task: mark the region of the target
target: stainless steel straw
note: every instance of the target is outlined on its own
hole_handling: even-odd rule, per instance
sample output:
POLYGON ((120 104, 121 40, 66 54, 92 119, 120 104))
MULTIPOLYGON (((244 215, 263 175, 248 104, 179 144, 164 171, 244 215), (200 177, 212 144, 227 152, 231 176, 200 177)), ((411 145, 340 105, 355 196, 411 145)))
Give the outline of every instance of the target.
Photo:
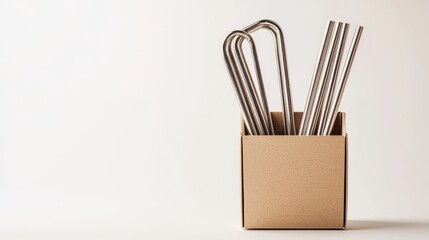
POLYGON ((333 35, 333 39, 328 49, 327 56, 328 57, 327 62, 324 67, 321 75, 321 79, 320 86, 318 86, 312 107, 308 116, 308 121, 309 135, 314 135, 318 121, 318 119, 320 112, 323 100, 325 96, 326 88, 327 83, 331 74, 335 54, 340 35, 343 25, 344 24, 340 22, 335 24, 333 35))
POLYGON ((231 43, 236 37, 238 33, 234 32, 228 35, 225 39, 223 43, 223 49, 222 47, 224 57, 228 71, 231 77, 233 87, 236 93, 236 94, 242 114, 243 118, 249 134, 254 135, 258 135, 253 117, 250 110, 250 101, 245 90, 243 83, 241 80, 238 69, 237 64, 232 53, 229 51, 231 43))
POLYGON ((334 21, 329 21, 326 29, 324 39, 319 55, 313 75, 309 93, 307 99, 304 111, 302 117, 299 131, 299 135, 309 135, 310 133, 308 123, 309 111, 311 111, 314 101, 318 85, 319 85, 320 76, 325 60, 327 51, 331 37, 334 25, 334 21))
POLYGON ((265 89, 263 81, 260 67, 259 60, 254 42, 251 36, 245 32, 241 30, 241 37, 237 36, 235 44, 231 45, 231 51, 235 46, 235 55, 238 61, 240 71, 245 84, 246 90, 251 97, 252 109, 253 114, 256 114, 258 119, 261 119, 261 122, 263 130, 261 134, 265 135, 269 135, 274 134, 274 130, 271 118, 271 114, 267 113, 268 106, 266 96, 265 89), (251 49, 257 81, 258 81, 259 92, 261 97, 261 101, 258 96, 253 79, 246 60, 244 55, 242 47, 243 39, 246 39, 249 43, 251 49))
POLYGON ((317 135, 323 135, 323 130, 326 125, 327 117, 328 112, 332 104, 335 89, 337 81, 343 53, 348 33, 349 25, 348 23, 345 23, 343 29, 341 30, 339 44, 338 42, 338 47, 336 52, 334 64, 331 76, 326 86, 327 90, 326 95, 324 98, 323 104, 321 108, 321 112, 319 118, 318 130, 317 135))
MULTIPOLYGON (((237 54, 234 54, 233 49, 234 43, 240 38, 246 39, 249 43, 254 60, 256 71, 258 72, 257 77, 259 85, 263 84, 259 67, 259 62, 254 42, 250 35, 243 31, 237 30, 228 35, 224 41, 223 48, 223 52, 226 64, 230 74, 232 81, 243 115, 245 123, 251 135, 264 135, 268 134, 266 121, 264 118, 264 114, 253 84, 253 80, 247 78, 243 75, 245 71, 241 62, 238 63, 236 58, 237 54)), ((247 65, 244 68, 247 68, 247 65)))
MULTIPOLYGON (((279 76, 279 81, 282 103, 283 116, 283 120, 285 135, 296 135, 296 134, 293 105, 292 100, 290 86, 287 63, 285 42, 283 32, 278 24, 271 20, 261 20, 243 29, 246 32, 250 34, 260 29, 266 29, 270 31, 273 35, 275 44, 277 60, 279 76)), ((266 96, 261 93, 261 98, 266 112, 267 118, 272 129, 273 129, 271 116, 266 98, 266 96)))
MULTIPOLYGON (((279 80, 283 112, 284 135, 296 135, 294 114, 288 72, 284 35, 278 24, 270 20, 261 20, 241 30, 234 31, 227 36, 223 43, 223 54, 242 113, 248 132, 252 135, 275 135, 273 123, 267 100, 255 43, 250 34, 260 29, 267 29, 273 34, 274 38, 279 75, 279 80), (243 44, 244 40, 248 42, 253 60, 258 88, 257 90, 250 70, 243 51, 243 44)), ((329 21, 326 28, 323 43, 317 60, 298 133, 300 135, 311 135, 315 133, 319 135, 330 135, 338 112, 339 106, 350 71, 363 29, 362 25, 357 27, 339 80, 338 89, 334 94, 340 66, 349 26, 348 24, 329 21), (327 64, 325 61, 328 55, 327 64)))
POLYGON ((349 51, 340 79, 338 91, 336 93, 333 104, 329 110, 327 119, 325 127, 323 130, 323 135, 329 135, 331 132, 335 122, 337 115, 342 96, 344 92, 345 87, 350 71, 356 52, 362 33, 363 27, 359 25, 356 29, 349 51))

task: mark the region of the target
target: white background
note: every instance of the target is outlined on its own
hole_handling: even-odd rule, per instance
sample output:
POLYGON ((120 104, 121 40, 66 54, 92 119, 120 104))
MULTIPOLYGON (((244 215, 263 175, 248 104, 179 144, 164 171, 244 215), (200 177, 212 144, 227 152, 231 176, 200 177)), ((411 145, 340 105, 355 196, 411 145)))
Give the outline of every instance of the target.
MULTIPOLYGON (((13 0, 0 2, 0 239, 222 239, 314 239, 411 238, 429 239, 429 196, 428 105, 429 37, 428 18, 429 6, 427 1, 192 1, 48 1, 13 0), (274 19, 282 26, 286 36, 287 53, 295 110, 302 111, 327 20, 351 22, 350 38, 357 23, 365 27, 341 107, 347 114, 347 130, 349 134, 349 231, 245 231, 241 229, 239 157, 240 112, 222 56, 221 47, 224 38, 231 30, 240 29, 262 18, 274 19)), ((267 32, 255 33, 272 110, 280 110, 272 38, 267 32)))

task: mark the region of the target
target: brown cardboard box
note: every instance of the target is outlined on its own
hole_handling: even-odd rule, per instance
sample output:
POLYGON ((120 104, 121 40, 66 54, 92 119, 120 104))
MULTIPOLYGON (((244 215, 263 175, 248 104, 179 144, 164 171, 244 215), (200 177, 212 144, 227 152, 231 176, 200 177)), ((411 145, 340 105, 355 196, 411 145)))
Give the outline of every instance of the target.
MULTIPOLYGON (((242 224, 245 229, 344 229, 346 224, 347 192, 347 136, 345 128, 345 113, 339 113, 331 136, 287 136, 283 135, 267 136, 252 136, 247 134, 243 123, 241 142, 242 158, 242 224)), ((273 121, 276 133, 282 132, 282 113, 272 113, 273 121)), ((296 124, 298 129, 302 113, 295 113, 296 124)))

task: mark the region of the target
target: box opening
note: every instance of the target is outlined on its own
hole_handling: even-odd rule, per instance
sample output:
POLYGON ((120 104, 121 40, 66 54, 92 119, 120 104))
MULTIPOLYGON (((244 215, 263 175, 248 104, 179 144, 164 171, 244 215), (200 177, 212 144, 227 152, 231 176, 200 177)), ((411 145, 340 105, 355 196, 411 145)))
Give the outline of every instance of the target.
MULTIPOLYGON (((282 112, 271 112, 273 123, 275 135, 279 135, 280 136, 284 134, 283 117, 282 112)), ((345 113, 341 112, 340 111, 337 115, 332 132, 330 135, 341 135, 345 136, 346 132, 345 131, 345 127, 343 123, 343 120, 345 113)), ((297 130, 299 129, 303 113, 301 112, 296 112, 294 113, 295 119, 295 126, 297 130)), ((250 135, 246 128, 243 119, 242 121, 242 131, 243 135, 250 135)))

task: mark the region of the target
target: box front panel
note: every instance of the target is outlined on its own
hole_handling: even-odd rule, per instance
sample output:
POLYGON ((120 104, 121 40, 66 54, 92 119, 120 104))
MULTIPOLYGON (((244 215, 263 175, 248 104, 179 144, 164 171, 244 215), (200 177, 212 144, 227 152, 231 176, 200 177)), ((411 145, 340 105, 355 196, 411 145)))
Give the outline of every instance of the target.
POLYGON ((265 228, 343 228, 344 219, 345 179, 345 136, 338 136, 242 136, 243 206, 244 227, 248 229, 265 228))

